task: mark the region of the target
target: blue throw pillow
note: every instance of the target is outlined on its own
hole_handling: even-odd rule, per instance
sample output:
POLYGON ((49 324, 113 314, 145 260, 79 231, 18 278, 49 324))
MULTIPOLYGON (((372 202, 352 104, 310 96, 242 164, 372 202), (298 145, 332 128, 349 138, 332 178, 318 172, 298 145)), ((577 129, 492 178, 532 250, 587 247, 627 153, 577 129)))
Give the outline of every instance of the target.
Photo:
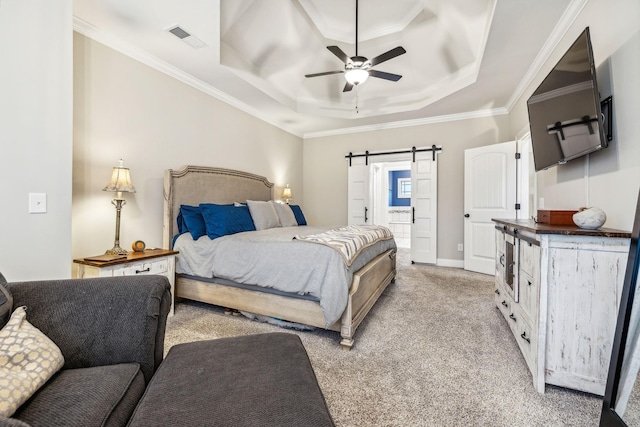
POLYGON ((179 232, 182 233, 189 231, 195 241, 202 236, 207 234, 205 221, 199 207, 197 206, 181 205, 179 214, 177 219, 179 232), (183 229, 180 229, 182 225, 183 229))
POLYGON ((200 204, 200 209, 206 225, 206 234, 213 239, 227 235, 247 231, 254 231, 255 229, 248 206, 243 206, 208 204, 200 204))
POLYGON ((176 236, 184 233, 188 231, 188 228, 184 220, 182 212, 182 208, 180 210, 177 217, 177 222, 178 232, 176 236))
POLYGON ((289 205, 293 212, 297 222, 299 226, 302 226, 307 225, 306 219, 305 218, 299 205, 289 205))

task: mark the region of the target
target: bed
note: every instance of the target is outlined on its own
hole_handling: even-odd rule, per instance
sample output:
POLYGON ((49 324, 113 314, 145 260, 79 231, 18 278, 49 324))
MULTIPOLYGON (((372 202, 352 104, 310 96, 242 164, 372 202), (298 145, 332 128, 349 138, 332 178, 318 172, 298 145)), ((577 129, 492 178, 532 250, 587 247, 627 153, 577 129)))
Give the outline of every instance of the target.
MULTIPOLYGON (((354 262, 350 269, 345 308, 334 323, 328 324, 319 299, 291 293, 270 291, 259 286, 243 286, 230 280, 180 273, 176 274, 175 297, 203 302, 229 308, 339 332, 342 338, 340 342, 343 348, 350 349, 354 344, 354 335, 358 327, 388 285, 394 280, 396 272, 395 244, 385 246, 371 247, 362 253, 368 252, 366 261, 354 262)), ((164 182, 164 204, 163 247, 173 247, 178 228, 177 223, 181 205, 197 206, 202 203, 230 204, 247 201, 268 201, 273 199, 273 184, 263 176, 235 170, 197 166, 184 166, 179 169, 165 171, 164 182)), ((297 234, 304 234, 307 227, 290 227, 299 230, 297 234)), ((177 254, 178 265, 182 254, 177 254)), ((263 231, 258 231, 253 233, 257 236, 263 231)), ((316 243, 305 243, 312 246, 316 243)))

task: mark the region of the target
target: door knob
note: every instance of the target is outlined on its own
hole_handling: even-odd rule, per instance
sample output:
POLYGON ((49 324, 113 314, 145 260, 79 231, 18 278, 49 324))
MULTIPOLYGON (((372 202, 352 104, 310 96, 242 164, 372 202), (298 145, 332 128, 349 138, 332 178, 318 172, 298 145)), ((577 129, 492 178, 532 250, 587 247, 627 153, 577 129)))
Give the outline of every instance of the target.
POLYGON ((464 215, 465 218, 469 218, 471 216, 468 214, 469 213, 465 214, 464 215))

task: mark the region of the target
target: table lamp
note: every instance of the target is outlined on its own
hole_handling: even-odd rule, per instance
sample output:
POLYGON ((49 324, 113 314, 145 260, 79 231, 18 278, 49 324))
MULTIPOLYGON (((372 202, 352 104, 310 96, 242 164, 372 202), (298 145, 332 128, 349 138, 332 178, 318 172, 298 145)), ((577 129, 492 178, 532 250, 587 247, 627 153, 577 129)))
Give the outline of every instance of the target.
POLYGON ((287 184, 285 188, 283 189, 282 198, 285 200, 286 204, 290 204, 289 203, 292 198, 292 193, 291 189, 288 184, 287 184))
POLYGON ((106 251, 105 254, 119 255, 123 255, 129 252, 119 246, 120 224, 120 217, 122 208, 126 203, 122 196, 123 192, 135 193, 136 191, 131 181, 129 170, 128 168, 123 167, 123 160, 119 159, 119 166, 113 168, 112 176, 108 185, 102 191, 116 192, 116 196, 112 201, 116 211, 115 239, 113 248, 106 251))

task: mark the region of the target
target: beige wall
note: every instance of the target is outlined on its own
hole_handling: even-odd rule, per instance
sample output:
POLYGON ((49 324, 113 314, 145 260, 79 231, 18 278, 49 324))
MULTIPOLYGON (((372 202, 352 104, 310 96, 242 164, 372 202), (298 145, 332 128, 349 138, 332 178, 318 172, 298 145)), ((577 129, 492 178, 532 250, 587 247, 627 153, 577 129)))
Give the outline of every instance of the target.
POLYGON ((545 208, 568 209, 588 204, 603 207, 609 216, 607 226, 630 229, 640 177, 640 148, 637 121, 640 110, 640 4, 635 0, 618 0, 614 3, 589 1, 547 63, 508 116, 495 117, 309 139, 305 141, 265 123, 149 67, 75 33, 73 41, 73 83, 71 69, 71 1, 55 1, 55 7, 42 0, 3 0, 0 4, 0 52, 13 66, 0 68, 0 83, 4 101, 0 106, 0 134, 3 183, 2 199, 16 208, 3 211, 3 242, 12 242, 0 252, 0 268, 12 281, 69 276, 69 258, 101 253, 113 244, 115 214, 110 202, 113 195, 101 191, 119 157, 125 159, 139 193, 126 196, 128 202, 123 211, 121 237, 122 247, 136 239, 144 239, 150 248, 162 245, 162 170, 190 163, 235 168, 265 175, 279 186, 289 183, 312 224, 343 224, 346 220, 346 153, 441 145, 443 150, 439 157, 439 259, 463 259, 455 246, 463 240, 463 149, 506 141, 527 127, 526 99, 585 26, 590 25, 602 94, 614 96, 614 140, 609 149, 591 156, 588 167, 584 158, 537 174, 539 195, 545 199, 545 208), (28 215, 27 210, 28 192, 43 192, 48 194, 48 214, 28 215), (29 38, 11 38, 27 21, 32 29, 29 38))
POLYGON ((544 209, 576 209, 582 206, 598 206, 607 213, 606 227, 630 230, 633 223, 633 215, 640 185, 640 142, 639 135, 640 99, 640 10, 640 3, 636 0, 618 0, 611 2, 596 1, 592 0, 585 7, 534 80, 510 113, 511 133, 517 133, 528 125, 528 117, 526 109, 526 100, 585 27, 589 25, 597 69, 599 90, 602 97, 613 94, 614 138, 607 149, 553 168, 537 173, 538 198, 544 198, 544 209))
POLYGON ((71 275, 69 260, 71 256, 71 199, 72 131, 72 0, 1 0, 0 5, 0 116, 0 196, 1 203, 0 232, 3 241, 0 247, 0 270, 9 281, 67 278, 71 275), (28 196, 30 192, 47 194, 47 213, 28 214, 28 196))
POLYGON ((463 207, 464 149, 503 142, 514 139, 509 134, 508 116, 500 116, 434 124, 307 139, 304 142, 304 160, 303 165, 305 202, 304 211, 309 223, 330 225, 347 223, 347 175, 348 161, 344 158, 349 152, 358 153, 404 149, 429 147, 434 144, 443 148, 438 158, 438 259, 447 260, 463 260, 463 253, 457 251, 457 243, 463 243, 463 207))
POLYGON ((292 187, 296 203, 302 203, 302 143, 301 139, 264 122, 86 37, 74 33, 74 132, 73 155, 73 209, 72 250, 74 258, 99 254, 112 247, 114 239, 115 212, 110 202, 114 195, 100 190, 108 183, 112 168, 120 157, 130 169, 133 183, 137 190, 137 194, 126 194, 127 205, 122 209, 121 246, 128 249, 134 240, 143 239, 149 248, 162 246, 163 170, 187 164, 203 165, 237 169, 263 175, 276 184, 276 197, 287 182, 292 187))

